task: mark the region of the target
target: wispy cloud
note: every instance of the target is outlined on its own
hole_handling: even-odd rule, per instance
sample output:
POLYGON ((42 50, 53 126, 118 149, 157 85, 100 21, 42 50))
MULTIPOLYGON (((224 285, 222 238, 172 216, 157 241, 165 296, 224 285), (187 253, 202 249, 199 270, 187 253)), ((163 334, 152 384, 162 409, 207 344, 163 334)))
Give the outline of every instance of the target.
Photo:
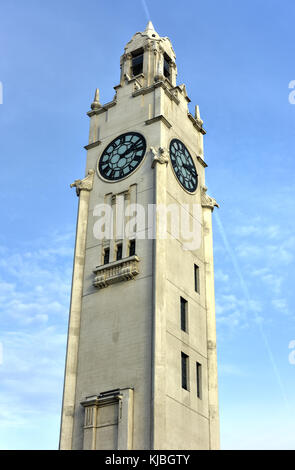
MULTIPOLYGON (((60 411, 60 405, 62 389, 70 289, 74 237, 74 233, 54 234, 45 239, 35 240, 24 248, 10 250, 6 247, 1 247, 2 257, 0 264, 0 312, 2 319, 2 330, 0 336, 0 341, 3 346, 3 360, 0 366, 1 381, 0 404, 0 434, 3 440, 6 428, 7 442, 12 442, 10 434, 15 429, 30 427, 35 423, 37 435, 39 426, 46 414, 50 420, 55 419, 57 437, 60 411)), ((4 441, 0 447, 5 448, 4 441)))

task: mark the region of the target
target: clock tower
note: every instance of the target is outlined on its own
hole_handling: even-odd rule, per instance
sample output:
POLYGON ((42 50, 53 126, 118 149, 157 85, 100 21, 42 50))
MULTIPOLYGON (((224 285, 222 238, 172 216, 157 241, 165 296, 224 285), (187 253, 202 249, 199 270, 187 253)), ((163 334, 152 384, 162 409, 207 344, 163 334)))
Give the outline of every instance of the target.
POLYGON ((185 86, 176 84, 177 70, 174 51, 168 37, 160 37, 150 21, 144 32, 137 32, 127 44, 120 61, 121 75, 112 101, 101 105, 97 89, 89 113, 90 127, 85 178, 73 183, 79 199, 68 336, 60 440, 60 449, 219 449, 219 425, 212 227, 212 211, 218 203, 206 193, 203 139, 205 132, 197 105, 193 116, 188 109, 189 98, 185 86))

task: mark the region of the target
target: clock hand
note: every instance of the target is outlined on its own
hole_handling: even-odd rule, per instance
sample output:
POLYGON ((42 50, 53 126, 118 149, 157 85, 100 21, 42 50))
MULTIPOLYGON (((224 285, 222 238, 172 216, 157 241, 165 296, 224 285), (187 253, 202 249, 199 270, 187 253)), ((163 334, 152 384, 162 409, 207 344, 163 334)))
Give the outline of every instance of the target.
POLYGON ((135 142, 137 143, 132 144, 132 146, 127 149, 121 156, 120 154, 121 159, 123 157, 135 149, 139 142, 135 142))
POLYGON ((182 165, 182 166, 189 171, 190 171, 190 166, 189 166, 185 164, 182 165))

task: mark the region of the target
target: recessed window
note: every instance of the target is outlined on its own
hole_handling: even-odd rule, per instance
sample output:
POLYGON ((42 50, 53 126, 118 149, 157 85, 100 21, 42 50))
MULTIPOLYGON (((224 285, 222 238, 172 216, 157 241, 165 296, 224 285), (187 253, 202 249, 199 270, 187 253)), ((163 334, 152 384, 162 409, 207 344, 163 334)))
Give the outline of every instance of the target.
POLYGON ((164 57, 164 68, 163 73, 164 71, 164 76, 169 79, 170 79, 170 65, 171 61, 169 57, 165 54, 164 57))
POLYGON ((135 255, 136 244, 135 240, 130 240, 129 245, 129 256, 131 256, 135 255))
POLYGON ((197 362, 196 365, 196 373, 197 391, 197 397, 201 399, 202 399, 202 366, 201 364, 197 362))
POLYGON ((120 244, 117 244, 116 251, 116 260, 121 260, 122 258, 122 243, 118 243, 120 244))
POLYGON ((141 49, 132 53, 132 75, 135 76, 141 74, 143 71, 143 50, 141 49))
POLYGON ((181 352, 181 374, 182 388, 188 390, 188 360, 189 358, 185 353, 181 352))
POLYGON ((199 268, 195 263, 194 268, 194 279, 195 291, 198 293, 200 293, 199 278, 199 268))
POLYGON ((110 248, 105 248, 104 251, 103 258, 103 262, 104 264, 108 264, 109 263, 110 255, 110 248))
POLYGON ((187 309, 188 303, 184 298, 180 297, 180 319, 181 329, 182 331, 187 332, 187 309))

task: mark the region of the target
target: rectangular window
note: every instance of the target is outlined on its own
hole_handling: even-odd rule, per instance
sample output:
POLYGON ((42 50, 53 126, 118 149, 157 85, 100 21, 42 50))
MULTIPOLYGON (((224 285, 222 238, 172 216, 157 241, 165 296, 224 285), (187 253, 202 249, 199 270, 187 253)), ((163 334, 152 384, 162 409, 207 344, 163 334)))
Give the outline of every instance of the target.
POLYGON ((122 243, 118 243, 120 244, 117 244, 116 251, 116 260, 121 260, 122 258, 122 243))
POLYGON ((164 58, 164 68, 163 73, 164 71, 164 76, 169 79, 170 79, 170 59, 165 53, 164 58))
POLYGON ((194 278, 195 290, 198 294, 200 292, 199 279, 199 267, 196 265, 194 265, 194 278))
POLYGON ((135 252, 136 244, 135 240, 130 240, 129 245, 129 256, 131 256, 135 255, 135 252))
POLYGON ((181 375, 182 384, 182 388, 188 390, 188 357, 185 353, 181 352, 181 371, 182 377, 181 375))
POLYGON ((180 316, 181 330, 186 332, 187 330, 187 309, 188 303, 184 298, 180 297, 180 316))
POLYGON ((201 399, 202 399, 202 366, 201 364, 197 362, 196 365, 196 372, 197 390, 197 397, 201 399))
POLYGON ((110 248, 106 248, 104 249, 103 262, 104 264, 108 264, 109 263, 110 253, 110 248))
POLYGON ((141 74, 143 71, 143 50, 141 49, 132 53, 132 75, 135 76, 141 74))

